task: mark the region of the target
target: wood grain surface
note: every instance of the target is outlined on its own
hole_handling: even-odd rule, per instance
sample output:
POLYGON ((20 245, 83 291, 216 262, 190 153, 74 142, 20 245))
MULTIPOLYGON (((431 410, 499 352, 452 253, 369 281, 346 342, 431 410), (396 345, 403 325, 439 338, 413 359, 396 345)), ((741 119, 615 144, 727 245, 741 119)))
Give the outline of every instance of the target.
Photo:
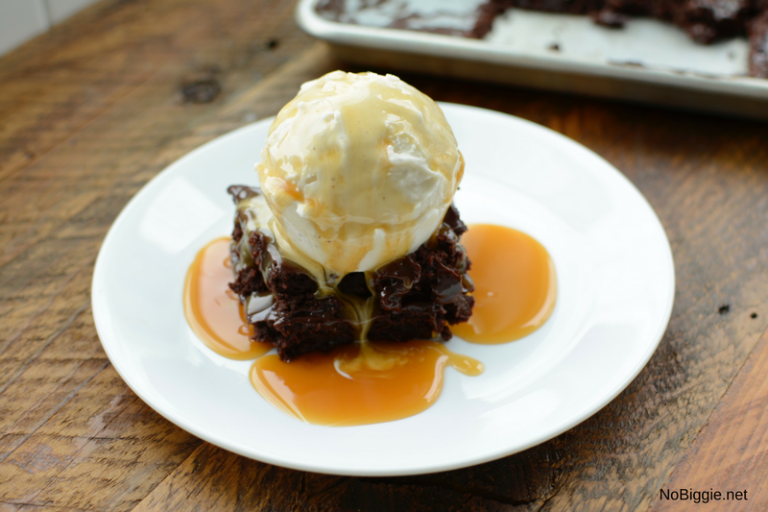
POLYGON ((348 511, 469 510, 473 511, 698 510, 706 505, 660 499, 660 489, 748 491, 748 500, 708 504, 711 510, 763 510, 767 508, 768 380, 763 369, 768 363, 768 164, 768 124, 417 75, 402 77, 437 100, 474 105, 520 116, 560 132, 600 154, 626 174, 655 208, 671 240, 677 276, 676 302, 668 330, 649 364, 622 394, 592 418, 555 439, 517 455, 475 467, 438 474, 397 478, 348 478, 292 471, 239 457, 204 442, 169 423, 138 399, 116 373, 99 344, 88 300, 94 262, 105 233, 123 206, 150 178, 191 149, 238 126, 275 114, 302 82, 346 64, 335 61, 324 45, 303 35, 293 22, 293 3, 275 0, 104 0, 0 60, 0 482, 0 511, 157 511, 161 510, 348 511))

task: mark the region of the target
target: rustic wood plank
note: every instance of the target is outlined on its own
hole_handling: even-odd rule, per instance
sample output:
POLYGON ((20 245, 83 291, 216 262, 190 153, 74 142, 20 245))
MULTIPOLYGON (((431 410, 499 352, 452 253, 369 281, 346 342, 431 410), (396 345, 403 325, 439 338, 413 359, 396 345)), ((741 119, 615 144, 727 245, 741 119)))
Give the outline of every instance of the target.
POLYGON ((161 162, 150 168, 146 155, 214 113, 263 73, 275 68, 310 42, 292 25, 292 6, 284 2, 229 2, 213 7, 209 2, 175 0, 148 10, 147 5, 113 1, 102 4, 100 23, 82 33, 80 25, 66 23, 36 41, 38 48, 29 62, 15 53, 0 61, 0 77, 14 76, 4 93, 0 111, 5 136, 0 139, 0 181, 8 194, 0 207, 0 266, 19 256, 33 244, 47 236, 106 190, 124 189, 128 198, 163 166, 161 162), (183 103, 178 90, 181 85, 204 74, 222 83, 222 92, 216 100, 204 105, 183 103), (266 42, 274 38, 281 43, 270 50, 266 42), (48 155, 56 148, 55 154, 41 161, 33 155, 48 155))
MULTIPOLYGON (((167 65, 166 60, 186 56, 178 50, 160 55, 154 84, 151 80, 127 99, 129 106, 119 104, 103 111, 75 135, 69 130, 50 129, 39 122, 30 137, 45 138, 48 132, 67 131, 70 142, 49 151, 46 157, 20 171, 6 173, 0 210, 4 222, 0 224, 0 244, 3 261, 0 265, 0 314, 5 318, 0 328, 0 357, 4 367, 14 369, 0 374, 0 390, 6 389, 14 379, 85 305, 88 299, 92 264, 101 239, 119 210, 143 183, 186 148, 177 148, 175 153, 162 155, 169 134, 191 129, 207 106, 185 105, 178 102, 175 87, 167 88, 166 83, 179 84, 187 70, 185 65, 167 65)), ((77 28, 64 23, 63 33, 39 40, 39 56, 63 37, 71 35, 82 48, 69 48, 85 62, 77 66, 65 60, 74 70, 87 65, 99 70, 105 55, 99 53, 93 56, 86 50, 103 48, 98 41, 76 39, 77 28)), ((107 13, 109 22, 122 23, 130 20, 138 26, 125 28, 128 34, 146 29, 151 42, 163 24, 156 22, 147 28, 144 6, 111 2, 107 13)), ((33 82, 45 83, 61 65, 55 51, 47 62, 31 63, 32 70, 11 60, 3 59, 1 68, 8 74, 10 68, 33 82)), ((290 19, 291 7, 272 2, 264 12, 272 15, 265 23, 242 27, 239 38, 249 40, 253 29, 273 29, 259 36, 277 36, 290 19)), ((209 32, 210 7, 199 1, 195 20, 195 4, 176 2, 165 6, 165 14, 177 19, 181 11, 187 13, 187 22, 209 32)), ((131 37, 112 42, 113 47, 128 46, 121 54, 110 56, 117 62, 147 63, 147 48, 131 52, 131 37)), ((277 58, 271 50, 250 50, 260 69, 277 65, 287 57, 277 58)), ((219 13, 228 14, 230 24, 241 17, 244 6, 234 3, 219 13)), ((7 115, 3 126, 17 136, 27 128, 25 122, 15 127, 7 115)), ((308 44, 303 37, 287 37, 286 50, 308 44)), ((8 102, 14 112, 31 100, 10 97, 8 102)), ((115 39, 114 31, 106 24, 95 37, 115 39)), ((242 82, 243 69, 237 68, 230 74, 242 82)), ((89 86, 83 76, 79 76, 81 92, 89 86)), ((55 86, 43 91, 52 96, 59 94, 55 86)), ((153 43, 159 48, 168 46, 165 39, 153 43)), ((91 343, 99 345, 91 325, 91 343)), ((246 8, 252 18, 261 11, 246 8)), ((14 82, 23 92, 23 78, 14 82)), ((203 36, 191 29, 187 37, 203 36)), ((26 110, 23 120, 35 118, 26 110)), ((69 102, 66 89, 61 102, 69 102)), ((11 421, 12 417, 5 413, 3 421, 11 421)), ((11 140, 7 147, 14 147, 17 141, 11 140)), ((9 404, 13 395, 5 392, 9 404)), ((114 82, 121 85, 122 74, 114 82)), ((68 53, 62 59, 74 58, 68 53)))
POLYGON ((193 451, 201 441, 168 423, 132 394, 111 366, 102 371, 49 421, 21 443, 0 466, 0 480, 6 485, 0 486, 0 501, 27 505, 106 510, 129 510, 193 451))
MULTIPOLYGON (((627 174, 653 204, 670 236, 676 260, 678 292, 670 328, 649 365, 624 393, 596 416, 549 443, 492 463, 442 474, 392 479, 356 479, 307 474, 243 459, 202 442, 165 421, 135 397, 107 363, 97 341, 88 304, 90 274, 100 240, 123 205, 160 169, 196 146, 242 124, 275 113, 303 82, 338 66, 319 45, 302 36, 291 20, 291 3, 272 1, 157 0, 128 2, 105 1, 0 61, 0 316, 0 510, 208 510, 639 510, 651 505, 720 399, 736 392, 725 393, 768 325, 768 127, 761 124, 414 75, 403 77, 438 100, 470 104, 515 114, 555 129, 597 151, 627 174), (223 91, 210 104, 183 103, 178 88, 198 78, 217 80, 223 91), (278 48, 268 49, 266 41, 277 37, 278 48)), ((767 425, 756 415, 752 437, 732 437, 750 451, 767 425)), ((724 483, 728 476, 718 471, 708 475, 724 483)), ((700 437, 687 461, 696 460, 700 437)))
MULTIPOLYGON (((151 489, 154 485, 123 488, 131 482, 125 478, 125 474, 134 472, 151 484, 153 480, 146 474, 154 471, 159 479, 189 454, 178 446, 194 448, 199 442, 190 435, 171 425, 140 402, 144 415, 150 418, 151 427, 143 436, 132 433, 137 427, 135 416, 123 425, 112 420, 104 428, 115 429, 112 434, 96 433, 87 425, 82 425, 73 418, 89 418, 89 424, 108 398, 110 403, 117 399, 110 394, 115 389, 124 393, 117 403, 132 395, 117 378, 107 385, 97 382, 81 391, 69 404, 67 408, 39 429, 29 441, 25 440, 20 453, 11 458, 10 463, 19 466, 18 457, 25 457, 28 449, 39 458, 40 449, 38 443, 47 447, 52 446, 57 458, 72 462, 47 472, 37 471, 34 480, 21 480, 26 476, 15 470, 4 476, 19 489, 43 489, 32 496, 16 494, 0 495, 0 499, 36 504, 50 504, 69 507, 94 506, 128 510, 136 500, 151 489), (83 477, 94 474, 102 475, 98 480, 92 480, 89 494, 85 497, 73 483, 83 477), (136 464, 133 453, 150 454, 155 466, 136 464), (158 445, 170 447, 171 451, 157 449, 158 445), (151 437, 153 442, 147 442, 146 437, 151 437)), ((300 84, 313 74, 310 63, 327 63, 323 49, 315 46, 282 73, 269 80, 270 85, 264 89, 272 96, 279 96, 275 91, 285 90, 284 83, 300 84)), ((215 127, 208 125, 180 141, 179 145, 190 149, 202 143, 214 133, 229 130, 242 121, 242 110, 251 108, 252 94, 230 108, 225 108, 215 127)), ((281 105, 293 93, 282 92, 281 105)), ((161 153, 156 157, 161 161, 171 158, 161 153)), ((116 414, 118 418, 125 418, 127 413, 121 410, 116 414)), ((263 103, 268 97, 259 97, 263 103)), ((0 463, 0 476, 4 466, 0 463)), ((174 155, 180 150, 172 149, 174 155)))
POLYGON ((664 500, 658 491, 654 499, 653 512, 691 509, 702 506, 703 495, 694 498, 692 491, 709 491, 710 495, 705 498, 719 511, 764 510, 768 508, 768 445, 768 378, 764 370, 768 364, 768 333, 765 333, 751 356, 743 367, 685 457, 676 468, 670 480, 664 487, 666 492, 688 490, 692 496, 686 500, 669 500, 669 493, 664 500), (715 491, 720 492, 722 501, 717 501, 710 497, 715 491), (729 491, 735 494, 727 501, 729 491), (745 493, 737 497, 735 492, 745 493))
POLYGON ((467 489, 452 489, 437 485, 413 484, 393 485, 390 480, 380 481, 297 472, 272 466, 240 457, 205 443, 136 508, 134 512, 189 510, 190 504, 201 503, 200 509, 214 509, 220 511, 253 510, 274 510, 309 511, 345 510, 386 511, 431 510, 449 511, 468 510, 502 511, 511 509, 510 504, 497 502, 474 494, 467 489))
POLYGON ((108 364, 94 333, 93 321, 88 308, 88 297, 92 267, 86 265, 54 299, 37 321, 33 322, 0 357, 4 367, 0 397, 0 462, 54 414, 96 374, 108 364))
MULTIPOLYGON (((0 61, 0 120, 0 316, 0 461, 0 498, 3 508, 25 510, 45 508, 129 509, 191 452, 200 441, 168 423, 137 400, 107 363, 95 332, 88 303, 93 264, 100 241, 120 209, 148 179, 191 147, 180 145, 169 151, 168 142, 189 135, 200 122, 213 116, 265 73, 287 61, 294 53, 312 44, 292 25, 292 6, 283 2, 231 2, 214 7, 207 1, 154 4, 115 2, 102 3, 85 15, 88 28, 68 22, 0 61), (223 92, 210 104, 183 103, 178 88, 201 75, 219 80, 223 92), (273 38, 280 42, 275 49, 265 44, 273 38)), ((239 123, 257 118, 260 105, 241 110, 239 123)), ((194 146, 219 134, 214 131, 197 135, 194 146)))

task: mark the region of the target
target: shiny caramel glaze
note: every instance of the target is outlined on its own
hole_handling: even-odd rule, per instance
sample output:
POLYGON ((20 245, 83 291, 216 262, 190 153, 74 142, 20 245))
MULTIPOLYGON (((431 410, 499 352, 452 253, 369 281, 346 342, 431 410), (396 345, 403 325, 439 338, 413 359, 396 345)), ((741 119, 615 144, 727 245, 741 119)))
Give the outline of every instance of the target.
POLYGON ((392 75, 335 71, 303 85, 295 98, 282 108, 273 122, 256 168, 264 197, 272 214, 271 219, 262 218, 286 258, 306 270, 317 283, 321 292, 329 292, 336 286, 336 279, 356 271, 367 272, 416 250, 429 239, 438 228, 461 180, 464 165, 455 138, 442 110, 431 98, 392 75))
MULTIPOLYGON (((422 412, 434 403, 441 393, 445 367, 449 365, 467 375, 479 375, 483 370, 483 364, 471 358, 453 353, 437 342, 416 340, 404 343, 371 342, 357 343, 342 347, 330 354, 307 354, 289 363, 282 362, 276 354, 258 358, 251 369, 251 381, 258 392, 278 408, 306 422, 324 425, 356 425, 382 422, 405 418, 422 412)), ((207 346, 222 356, 239 360, 256 359, 269 350, 271 345, 252 342, 242 307, 236 295, 227 287, 233 276, 230 260, 230 238, 219 238, 202 248, 188 270, 184 294, 185 315, 193 330, 207 346)))
POLYGON ((498 344, 513 341, 529 335, 543 325, 553 313, 557 296, 557 279, 554 264, 546 249, 537 241, 525 233, 503 226, 484 224, 470 225, 469 230, 460 239, 471 262, 471 267, 468 273, 475 286, 475 305, 469 322, 452 327, 452 332, 466 341, 483 344, 498 344))
POLYGON ((268 355, 257 360, 251 369, 250 378, 255 389, 269 402, 290 415, 308 423, 331 426, 348 426, 386 422, 410 417, 427 409, 437 400, 441 393, 445 366, 449 365, 466 375, 479 375, 483 370, 483 364, 473 358, 453 353, 438 342, 414 340, 406 343, 366 342, 341 347, 329 354, 308 354, 289 363, 281 361, 277 355, 268 355))
POLYGON ((210 348, 217 353, 230 359, 241 360, 253 359, 262 355, 272 348, 271 345, 251 342, 252 328, 246 323, 243 309, 236 294, 229 289, 228 284, 232 279, 232 270, 230 260, 230 237, 223 237, 212 241, 199 251, 187 273, 184 291, 184 308, 188 323, 197 336, 210 348))

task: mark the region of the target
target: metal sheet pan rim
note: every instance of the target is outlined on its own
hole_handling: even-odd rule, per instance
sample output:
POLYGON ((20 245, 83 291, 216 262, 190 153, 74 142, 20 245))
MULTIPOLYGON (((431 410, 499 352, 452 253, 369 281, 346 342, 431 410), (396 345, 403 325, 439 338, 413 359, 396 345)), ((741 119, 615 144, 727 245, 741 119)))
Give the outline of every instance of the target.
POLYGON ((300 0, 296 12, 297 24, 310 35, 335 44, 364 47, 449 58, 471 60, 493 64, 604 77, 707 92, 768 100, 768 80, 749 77, 737 77, 705 76, 699 74, 617 64, 585 62, 572 57, 566 58, 557 56, 535 55, 513 51, 501 45, 479 40, 405 30, 372 27, 334 22, 320 17, 315 10, 316 0, 300 0))

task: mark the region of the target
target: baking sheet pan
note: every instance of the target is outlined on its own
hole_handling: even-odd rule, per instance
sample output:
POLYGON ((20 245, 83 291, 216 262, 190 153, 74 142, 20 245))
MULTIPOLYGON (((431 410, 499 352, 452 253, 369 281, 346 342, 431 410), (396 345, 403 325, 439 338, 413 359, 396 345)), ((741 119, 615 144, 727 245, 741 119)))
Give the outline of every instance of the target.
POLYGON ((768 119, 768 80, 746 76, 748 48, 746 40, 737 38, 706 46, 696 44, 681 30, 669 24, 651 19, 633 19, 622 29, 610 29, 593 24, 588 17, 535 12, 513 9, 496 19, 490 33, 481 40, 462 37, 474 23, 473 13, 482 0, 391 0, 384 1, 342 0, 357 4, 357 8, 337 21, 320 15, 315 8, 320 0, 301 0, 296 11, 297 22, 306 32, 329 43, 340 58, 359 65, 397 70, 414 71, 497 82, 543 89, 649 103, 764 119, 768 119))

